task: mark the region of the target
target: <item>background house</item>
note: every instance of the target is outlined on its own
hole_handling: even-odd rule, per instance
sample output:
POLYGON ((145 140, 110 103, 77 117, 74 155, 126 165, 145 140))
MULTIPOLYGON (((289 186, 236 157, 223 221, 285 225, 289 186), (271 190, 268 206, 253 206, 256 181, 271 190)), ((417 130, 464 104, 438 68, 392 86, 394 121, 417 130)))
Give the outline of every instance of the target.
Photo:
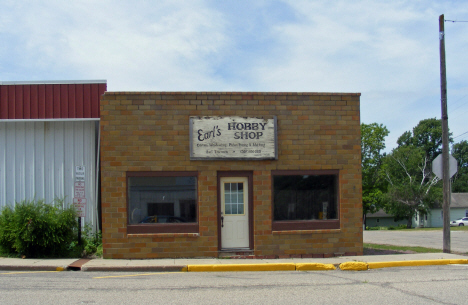
POLYGON ((375 213, 368 213, 366 216, 366 227, 388 227, 392 226, 395 227, 400 225, 401 224, 406 225, 407 221, 405 220, 395 221, 394 216, 386 213, 385 211, 381 210, 380 210, 375 213))
MULTIPOLYGON (((443 222, 442 207, 440 205, 430 210, 430 214, 417 214, 413 220, 413 227, 443 227, 443 222)), ((464 217, 468 217, 468 193, 451 193, 450 216, 450 221, 452 221, 464 217)), ((366 227, 382 227, 397 226, 400 224, 406 224, 406 220, 395 222, 393 216, 386 213, 382 210, 379 210, 378 212, 371 214, 370 213, 366 215, 366 227)))
MULTIPOLYGON (((451 193, 450 214, 450 221, 452 221, 464 217, 468 216, 468 193, 451 193)), ((425 217, 418 217, 417 222, 421 225, 425 227, 443 227, 442 206, 437 206, 439 207, 431 209, 431 213, 425 217)))

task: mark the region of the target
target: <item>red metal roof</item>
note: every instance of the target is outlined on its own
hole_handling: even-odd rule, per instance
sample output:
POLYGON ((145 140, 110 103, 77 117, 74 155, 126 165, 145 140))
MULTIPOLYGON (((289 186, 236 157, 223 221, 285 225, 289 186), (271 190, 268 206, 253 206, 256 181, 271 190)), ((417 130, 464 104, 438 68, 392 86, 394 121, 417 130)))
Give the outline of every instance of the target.
POLYGON ((106 81, 65 81, 61 82, 0 82, 0 119, 45 119, 90 118, 100 118, 100 97, 107 89, 107 85, 106 81))

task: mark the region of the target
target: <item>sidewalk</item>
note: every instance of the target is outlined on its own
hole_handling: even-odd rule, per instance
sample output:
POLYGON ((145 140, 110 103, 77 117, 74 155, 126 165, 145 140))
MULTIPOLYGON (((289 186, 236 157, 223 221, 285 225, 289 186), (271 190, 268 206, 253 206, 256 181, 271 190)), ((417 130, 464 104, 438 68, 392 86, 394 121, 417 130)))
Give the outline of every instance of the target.
POLYGON ((420 254, 373 255, 369 256, 347 256, 327 258, 302 258, 280 259, 221 259, 211 258, 189 259, 158 259, 136 260, 108 259, 36 259, 0 258, 0 270, 5 271, 61 271, 70 270, 93 271, 149 272, 199 272, 216 271, 220 272, 227 271, 266 271, 321 270, 334 270, 338 268, 342 270, 365 270, 378 268, 410 266, 455 264, 468 264, 468 256, 443 253, 425 253, 420 254))

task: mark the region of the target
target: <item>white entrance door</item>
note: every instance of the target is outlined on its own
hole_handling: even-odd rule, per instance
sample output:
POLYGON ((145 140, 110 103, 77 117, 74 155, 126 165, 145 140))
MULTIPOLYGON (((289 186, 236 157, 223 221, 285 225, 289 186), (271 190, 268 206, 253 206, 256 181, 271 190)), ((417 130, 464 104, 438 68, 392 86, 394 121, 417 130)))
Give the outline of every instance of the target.
POLYGON ((249 248, 249 229, 248 200, 248 177, 225 177, 220 179, 221 203, 221 249, 238 248, 249 248))

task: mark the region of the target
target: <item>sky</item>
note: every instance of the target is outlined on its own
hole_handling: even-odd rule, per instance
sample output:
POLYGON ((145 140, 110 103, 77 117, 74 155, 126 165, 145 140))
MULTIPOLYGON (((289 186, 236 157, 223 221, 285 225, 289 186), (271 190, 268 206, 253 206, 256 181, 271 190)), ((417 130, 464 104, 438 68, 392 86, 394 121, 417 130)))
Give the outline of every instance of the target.
POLYGON ((412 130, 422 119, 441 117, 439 31, 439 15, 445 15, 445 39, 449 127, 456 142, 468 139, 468 1, 464 0, 381 0, 326 1, 316 0, 195 0, 113 1, 107 0, 41 1, 3 0, 0 15, 0 81, 107 80, 108 91, 160 91, 357 92, 361 93, 361 122, 383 124, 391 131, 386 140, 386 152, 397 146, 396 141, 403 132, 412 130))

